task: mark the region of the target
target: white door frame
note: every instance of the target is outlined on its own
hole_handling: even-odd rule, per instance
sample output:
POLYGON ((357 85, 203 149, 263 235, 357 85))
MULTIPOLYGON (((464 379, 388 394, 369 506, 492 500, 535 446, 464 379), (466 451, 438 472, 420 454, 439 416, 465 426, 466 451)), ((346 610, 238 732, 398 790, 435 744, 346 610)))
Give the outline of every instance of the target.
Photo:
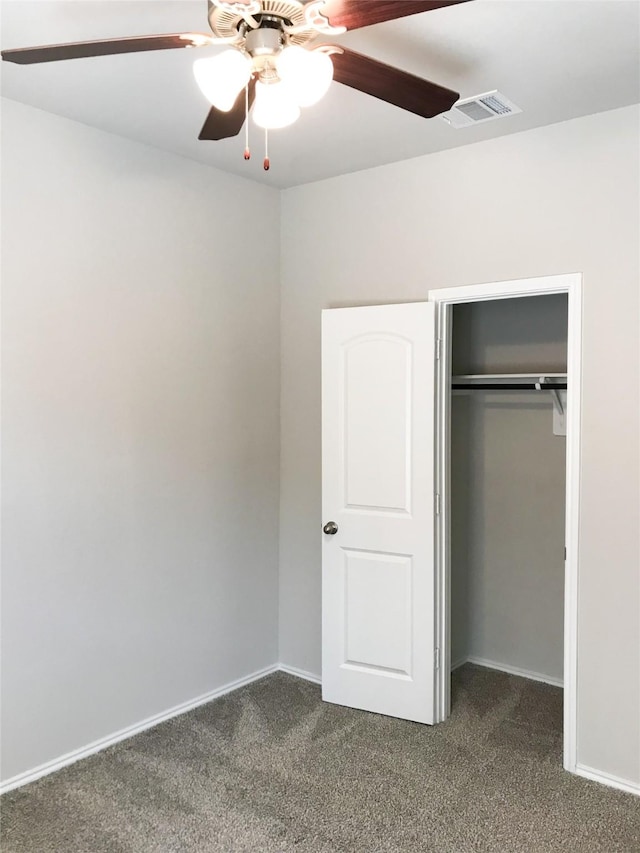
POLYGON ((436 368, 436 489, 440 496, 441 512, 436 519, 436 644, 442 651, 442 664, 436 679, 436 720, 444 720, 448 715, 451 640, 450 635, 450 454, 449 450, 452 319, 452 306, 456 304, 564 293, 568 295, 567 395, 566 474, 564 648, 564 746, 563 765, 566 770, 575 773, 577 761, 576 735, 577 731, 577 666, 578 644, 577 632, 579 561, 580 438, 581 396, 582 306, 582 275, 578 273, 447 288, 429 291, 428 299, 437 305, 436 333, 441 354, 436 368))

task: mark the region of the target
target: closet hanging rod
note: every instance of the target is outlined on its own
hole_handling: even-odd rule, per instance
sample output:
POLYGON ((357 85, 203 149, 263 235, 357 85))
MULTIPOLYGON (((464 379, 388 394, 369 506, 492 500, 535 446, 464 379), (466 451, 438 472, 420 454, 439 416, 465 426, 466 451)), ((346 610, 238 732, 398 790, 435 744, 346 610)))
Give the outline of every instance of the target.
POLYGON ((527 382, 530 381, 548 380, 567 381, 567 372, 549 372, 532 371, 524 373, 517 373, 513 372, 505 373, 493 373, 457 374, 452 374, 452 380, 461 382, 466 381, 492 381, 496 380, 527 382))
POLYGON ((453 390, 536 390, 540 391, 559 390, 567 390, 567 383, 556 383, 552 384, 540 383, 522 383, 518 384, 512 383, 457 383, 453 382, 451 388, 453 390))

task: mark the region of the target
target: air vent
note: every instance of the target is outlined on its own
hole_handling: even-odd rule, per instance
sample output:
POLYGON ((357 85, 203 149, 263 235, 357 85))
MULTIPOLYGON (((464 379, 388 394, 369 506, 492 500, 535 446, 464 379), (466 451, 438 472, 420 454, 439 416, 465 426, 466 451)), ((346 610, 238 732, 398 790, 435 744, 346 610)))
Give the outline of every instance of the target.
POLYGON ((462 128, 503 118, 523 111, 498 91, 494 90, 485 94, 458 101, 452 109, 442 114, 441 118, 454 128, 462 128))

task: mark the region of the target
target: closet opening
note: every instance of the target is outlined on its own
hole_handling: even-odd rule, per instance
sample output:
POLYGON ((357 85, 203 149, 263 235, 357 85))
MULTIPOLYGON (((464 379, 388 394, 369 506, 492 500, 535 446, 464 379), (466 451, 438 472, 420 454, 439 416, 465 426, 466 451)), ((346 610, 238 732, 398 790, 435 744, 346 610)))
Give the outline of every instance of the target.
POLYGON ((455 715, 457 700, 470 692, 494 714, 493 737, 508 747, 514 737, 524 737, 531 748, 562 754, 562 711, 564 608, 565 457, 566 432, 562 418, 567 388, 567 294, 457 304, 452 311, 452 375, 450 453, 451 475, 451 709, 455 715))
POLYGON ((438 303, 437 335, 439 339, 436 480, 443 508, 436 522, 436 572, 439 607, 438 642, 443 650, 437 700, 439 720, 455 714, 457 702, 479 706, 496 745, 563 759, 564 768, 575 771, 575 676, 577 652, 577 502, 578 496, 580 275, 573 275, 435 291, 428 298, 438 303))

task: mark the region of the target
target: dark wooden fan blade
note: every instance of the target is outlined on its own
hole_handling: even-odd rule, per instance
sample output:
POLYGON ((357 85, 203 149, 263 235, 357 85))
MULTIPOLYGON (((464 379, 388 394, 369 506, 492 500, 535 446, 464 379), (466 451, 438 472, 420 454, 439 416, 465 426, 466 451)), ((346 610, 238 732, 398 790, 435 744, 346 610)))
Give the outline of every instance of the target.
POLYGON ((1 53, 3 60, 20 64, 29 64, 136 52, 205 46, 215 43, 211 36, 197 33, 180 33, 93 41, 4 50, 1 53))
POLYGON ((340 48, 342 53, 330 54, 334 67, 334 80, 341 83, 426 118, 434 117, 450 109, 460 97, 458 93, 348 49, 340 48))
POLYGON ((324 5, 320 7, 321 14, 328 19, 331 25, 337 27, 342 26, 349 30, 355 29, 428 11, 465 2, 469 0, 325 0, 324 5))
MULTIPOLYGON (((239 94, 231 110, 226 113, 212 106, 198 137, 199 140, 217 140, 237 136, 245 123, 245 92, 244 87, 239 94)), ((255 79, 252 77, 249 83, 249 109, 251 109, 255 96, 255 79)))

